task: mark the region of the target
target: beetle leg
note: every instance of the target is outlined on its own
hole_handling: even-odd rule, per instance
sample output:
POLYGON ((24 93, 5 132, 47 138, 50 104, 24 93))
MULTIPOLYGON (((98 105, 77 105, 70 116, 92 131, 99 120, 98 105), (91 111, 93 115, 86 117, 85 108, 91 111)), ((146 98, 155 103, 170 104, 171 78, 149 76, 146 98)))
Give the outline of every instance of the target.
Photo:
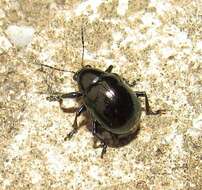
POLYGON ((113 67, 113 65, 111 65, 104 71, 110 73, 112 71, 113 67))
POLYGON ((105 139, 101 138, 102 137, 98 135, 97 130, 98 123, 95 121, 93 121, 92 125, 93 123, 93 131, 92 131, 94 136, 101 141, 100 147, 101 146, 102 147, 101 158, 103 158, 103 155, 106 153, 107 145, 104 140, 105 139))
POLYGON ((47 100, 52 101, 61 101, 62 99, 69 98, 77 98, 83 95, 82 94, 81 92, 71 92, 69 93, 63 94, 61 94, 57 95, 59 94, 53 95, 52 95, 46 98, 47 100))
POLYGON ((138 96, 136 97, 144 97, 145 99, 145 105, 146 111, 146 115, 151 115, 164 114, 165 112, 165 110, 162 110, 152 111, 150 106, 149 103, 148 98, 146 92, 141 92, 137 91, 134 93, 138 96))
POLYGON ((125 83, 130 87, 133 87, 137 84, 135 80, 131 83, 126 79, 124 78, 122 78, 125 83))
POLYGON ((66 140, 71 138, 78 130, 77 118, 82 114, 80 113, 82 113, 86 111, 86 109, 85 105, 83 105, 77 109, 76 114, 73 125, 72 124, 73 130, 69 133, 68 133, 66 137, 64 138, 65 142, 66 140))

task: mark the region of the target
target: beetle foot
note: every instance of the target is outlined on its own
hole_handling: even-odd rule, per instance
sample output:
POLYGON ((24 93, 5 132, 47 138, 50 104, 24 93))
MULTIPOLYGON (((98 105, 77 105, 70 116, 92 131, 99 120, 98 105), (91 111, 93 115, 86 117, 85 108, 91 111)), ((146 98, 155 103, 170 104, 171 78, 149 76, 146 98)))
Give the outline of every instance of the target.
POLYGON ((133 87, 137 85, 137 81, 135 80, 130 83, 127 79, 123 78, 122 78, 125 83, 130 87, 133 87))
POLYGON ((69 133, 68 133, 66 137, 65 136, 64 141, 68 140, 66 139, 70 140, 77 131, 78 130, 74 129, 69 133))
POLYGON ((166 112, 166 110, 164 109, 158 109, 160 110, 152 111, 151 110, 146 114, 148 115, 152 115, 165 114, 166 112))
POLYGON ((102 159, 105 153, 106 155, 107 144, 104 142, 100 143, 102 144, 102 148, 101 157, 102 159))
POLYGON ((52 101, 61 101, 61 96, 56 96, 53 95, 46 97, 47 100, 51 102, 52 101))

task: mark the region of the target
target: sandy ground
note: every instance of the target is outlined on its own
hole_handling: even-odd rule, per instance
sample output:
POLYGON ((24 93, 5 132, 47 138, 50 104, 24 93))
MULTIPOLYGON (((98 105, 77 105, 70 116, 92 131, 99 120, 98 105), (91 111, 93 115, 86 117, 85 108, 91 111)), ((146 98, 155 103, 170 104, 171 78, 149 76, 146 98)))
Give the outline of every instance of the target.
MULTIPOLYGON (((75 0, 18 0, 0 0, 0 139, 0 189, 117 189, 152 189, 157 190, 166 189, 198 190, 202 189, 202 58, 202 2, 198 0, 141 0, 136 1, 120 0, 112 0, 108 1, 96 0, 79 1, 75 0), (45 99, 52 92, 69 92, 77 90, 77 84, 73 81, 71 73, 60 72, 35 65, 40 63, 72 71, 77 71, 82 67, 81 62, 82 45, 81 40, 81 30, 82 26, 84 29, 85 49, 84 64, 104 70, 110 65, 114 65, 114 71, 131 82, 136 79, 137 83, 133 90, 146 91, 153 109, 167 109, 166 114, 158 116, 146 116, 143 111, 139 132, 131 142, 118 148, 109 147, 103 159, 100 158, 101 149, 93 149, 93 136, 86 126, 85 121, 89 117, 82 116, 78 121, 84 125, 70 141, 64 141, 64 137, 71 129, 75 113, 65 113, 61 110, 58 102, 50 102, 45 99)), ((64 101, 66 107, 78 106, 78 102, 71 100, 64 101)))

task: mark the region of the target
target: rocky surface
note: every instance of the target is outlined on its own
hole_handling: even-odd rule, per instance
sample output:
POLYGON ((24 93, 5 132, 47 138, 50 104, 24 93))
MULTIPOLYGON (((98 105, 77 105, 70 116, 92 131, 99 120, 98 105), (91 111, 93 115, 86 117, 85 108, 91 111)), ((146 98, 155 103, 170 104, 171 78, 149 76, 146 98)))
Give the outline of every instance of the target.
MULTIPOLYGON (((56 0, 42 1, 36 0, 32 1, 22 0, 18 1, 8 0, 0 0, 0 7, 0 135, 1 139, 0 150, 0 189, 117 189, 168 189, 197 190, 202 189, 202 89, 202 3, 198 0, 148 0, 134 1, 122 0, 102 1, 56 0), (84 27, 85 49, 84 64, 105 70, 110 64, 114 65, 114 71, 130 81, 136 80, 137 84, 133 89, 147 91, 153 109, 167 109, 166 115, 157 116, 147 116, 143 113, 139 132, 133 140, 125 146, 117 148, 109 147, 104 158, 100 158, 101 149, 93 149, 93 135, 84 125, 70 141, 64 141, 64 137, 70 131, 74 117, 74 113, 64 113, 57 102, 49 102, 45 99, 53 91, 68 92, 77 90, 77 86, 72 79, 72 74, 53 70, 35 65, 40 63, 68 70, 75 71, 81 68, 81 56, 82 50, 81 31, 84 27)), ((72 100, 64 101, 66 107, 74 107, 80 104, 72 100)), ((79 121, 87 120, 83 115, 79 121)))

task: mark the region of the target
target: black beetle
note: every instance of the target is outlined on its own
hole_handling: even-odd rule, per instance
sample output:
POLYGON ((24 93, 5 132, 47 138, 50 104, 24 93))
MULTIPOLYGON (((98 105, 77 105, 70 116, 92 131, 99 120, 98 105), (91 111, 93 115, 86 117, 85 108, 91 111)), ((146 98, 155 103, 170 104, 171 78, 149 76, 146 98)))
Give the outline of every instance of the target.
MULTIPOLYGON (((159 110, 153 113, 150 108, 147 96, 145 92, 133 91, 130 87, 131 85, 115 73, 111 73, 113 66, 111 65, 104 71, 97 69, 91 68, 91 66, 87 65, 80 70, 74 74, 73 79, 78 83, 79 91, 77 92, 72 92, 59 95, 52 95, 46 98, 50 101, 60 101, 65 98, 76 98, 81 97, 83 104, 77 109, 76 114, 73 125, 73 129, 65 138, 65 140, 72 137, 78 130, 77 119, 79 115, 87 110, 92 119, 92 131, 93 135, 101 141, 102 151, 101 156, 102 158, 106 151, 107 145, 105 141, 97 132, 98 129, 101 128, 107 131, 112 134, 126 136, 131 134, 137 131, 140 120, 141 114, 141 105, 139 97, 145 97, 145 108, 146 114, 158 114, 163 112, 163 110, 159 110)), ((83 63, 84 48, 83 31, 82 29, 82 42, 83 46, 82 63, 83 63)), ((47 65, 39 64, 42 66, 46 66, 57 70, 61 70, 47 65)))

